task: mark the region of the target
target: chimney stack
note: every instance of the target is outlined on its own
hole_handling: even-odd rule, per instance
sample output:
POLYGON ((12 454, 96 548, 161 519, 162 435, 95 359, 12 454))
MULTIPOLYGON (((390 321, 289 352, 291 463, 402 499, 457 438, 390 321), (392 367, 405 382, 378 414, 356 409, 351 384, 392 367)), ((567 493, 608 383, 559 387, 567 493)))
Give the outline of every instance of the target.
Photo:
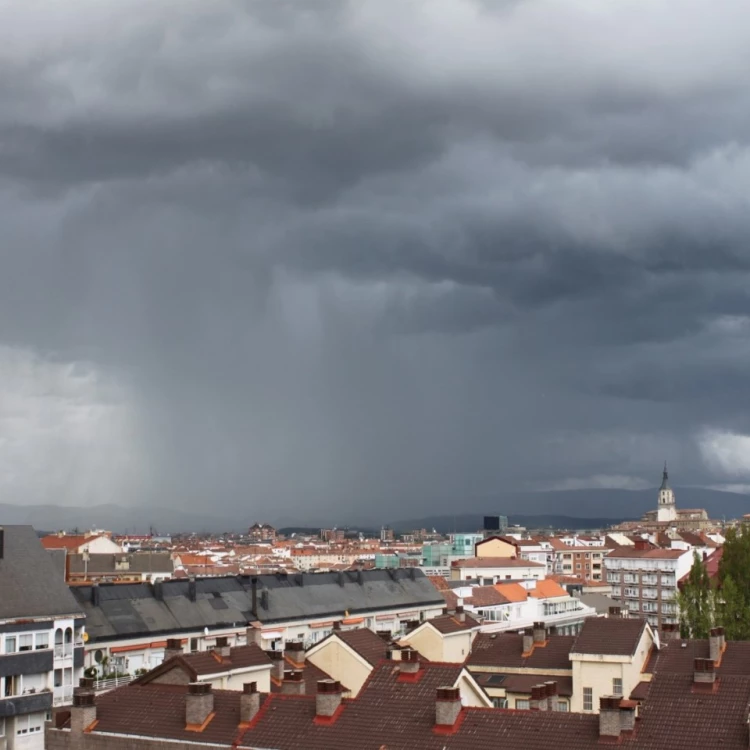
POLYGON ((460 692, 458 687, 447 686, 437 687, 436 702, 436 725, 439 727, 454 727, 462 708, 460 692))
POLYGON ((186 699, 186 725, 194 727, 201 727, 213 712, 214 708, 214 698, 211 684, 204 682, 194 682, 189 684, 186 699))
POLYGON ((694 661, 694 684, 711 684, 715 683, 716 676, 714 663, 712 659, 708 658, 696 658, 694 661))
POLYGON ((635 729, 636 713, 637 702, 625 699, 622 699, 619 704, 620 712, 620 727, 622 732, 632 733, 635 729))
POLYGON ((330 679, 317 681, 316 706, 316 716, 322 718, 332 718, 341 705, 342 697, 342 689, 339 681, 330 679))
POLYGON ((410 648, 405 648, 401 650, 401 665, 400 670, 402 674, 415 674, 419 671, 420 665, 418 652, 410 648))
POLYGON ((660 637, 663 642, 667 643, 678 638, 679 636, 679 625, 675 623, 663 623, 661 626, 661 632, 660 637))
POLYGON ((74 689, 73 702, 71 709, 71 733, 81 735, 96 719, 97 712, 95 703, 94 682, 94 678, 80 678, 79 687, 74 689))
POLYGON ((721 657, 724 650, 725 642, 724 630, 723 627, 715 627, 710 630, 709 639, 710 658, 716 666, 721 660, 721 657))
POLYGON ((529 654, 533 650, 534 640, 534 632, 532 628, 526 628, 523 633, 523 639, 522 654, 529 654))
POLYGON ((621 698, 614 696, 601 696, 600 701, 599 724, 599 736, 603 738, 615 738, 619 739, 621 732, 621 725, 620 706, 621 698))
POLYGON ((303 672, 300 670, 288 670, 284 672, 284 679, 282 685, 282 693, 287 694, 301 695, 305 694, 305 683, 303 680, 303 672))
POLYGON ((285 657, 290 661, 296 665, 304 665, 306 658, 306 653, 304 647, 304 643, 301 641, 291 641, 285 643, 285 657))
POLYGON ((270 650, 266 652, 272 663, 271 677, 279 681, 284 680, 285 662, 283 652, 270 650))
POLYGON ((557 704, 558 686, 556 681, 546 681, 544 684, 546 690, 547 702, 547 707, 549 711, 553 711, 557 710, 557 704))
POLYGON ((263 643, 262 634, 262 630, 260 626, 252 625, 248 625, 246 628, 246 645, 249 645, 253 643, 262 649, 263 643))
POLYGON ((455 611, 455 615, 456 619, 460 622, 465 622, 466 617, 463 605, 457 605, 455 611))
POLYGON ((541 644, 545 643, 547 638, 545 625, 544 622, 535 622, 533 625, 533 642, 536 644, 541 644))
POLYGON ((229 645, 227 636, 221 636, 216 638, 215 651, 223 658, 227 658, 231 655, 231 650, 229 645))
POLYGON ((611 618, 620 618, 622 615, 622 610, 620 606, 610 606, 608 612, 608 616, 611 618))
POLYGON ((164 661, 174 657, 182 654, 182 644, 181 639, 177 638, 173 639, 167 639, 164 654, 164 661))
POLYGON ((542 684, 539 684, 532 687, 530 702, 530 710, 537 711, 545 711, 548 709, 547 690, 546 685, 542 684))
POLYGON ((257 690, 257 682, 251 682, 243 684, 243 691, 240 697, 240 721, 244 724, 251 722, 258 713, 260 706, 260 695, 257 690))

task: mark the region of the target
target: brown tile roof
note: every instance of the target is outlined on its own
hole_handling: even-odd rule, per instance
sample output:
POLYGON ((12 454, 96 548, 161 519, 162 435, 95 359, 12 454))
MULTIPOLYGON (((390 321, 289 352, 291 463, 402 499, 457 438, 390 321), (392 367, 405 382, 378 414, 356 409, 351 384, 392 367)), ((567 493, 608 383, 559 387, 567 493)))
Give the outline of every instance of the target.
POLYGON ((382 660, 386 658, 387 650, 387 644, 374 632, 367 628, 357 628, 359 629, 337 631, 333 634, 346 644, 368 662, 371 666, 375 666, 382 660))
POLYGON ((464 612, 464 621, 460 620, 458 615, 452 614, 442 615, 426 621, 442 634, 449 634, 456 633, 476 628, 480 626, 480 622, 469 614, 464 612))
POLYGON ((677 559, 686 553, 686 550, 656 548, 652 549, 637 549, 631 546, 622 546, 612 550, 608 556, 610 558, 626 558, 663 559, 677 559))
POLYGON ((487 607, 511 603, 510 599, 504 595, 493 586, 477 586, 471 588, 470 597, 465 598, 465 602, 470 604, 474 607, 487 607))
POLYGON ((441 590, 440 592, 445 600, 448 609, 453 610, 458 606, 459 597, 451 590, 441 590))
POLYGON ((545 568, 544 564, 517 558, 489 557, 478 558, 474 557, 453 561, 452 566, 458 568, 516 568, 514 567, 545 568))
POLYGON ((635 618, 603 618, 594 617, 587 618, 571 649, 571 653, 628 656, 635 654, 639 642, 647 624, 646 620, 635 618))
POLYGON ((474 640, 471 653, 467 660, 467 665, 474 667, 497 667, 539 669, 559 669, 569 670, 573 667, 568 654, 577 636, 550 635, 544 647, 535 647, 529 656, 523 658, 523 636, 519 634, 505 633, 492 634, 479 633, 474 640))
MULTIPOLYGON (((320 680, 331 679, 331 675, 311 662, 306 662, 301 669, 305 686, 305 695, 315 695, 317 690, 317 682, 320 680)), ((282 682, 272 677, 271 684, 271 693, 281 693, 283 690, 282 682)), ((301 668, 292 662, 288 658, 286 661, 288 668, 297 670, 301 668)), ((346 693, 349 690, 342 682, 342 687, 346 693)))
POLYGON ((448 582, 444 576, 426 576, 433 584, 438 591, 449 591, 450 589, 448 582))
POLYGON ((640 681, 633 689, 630 694, 629 698, 632 700, 642 701, 646 699, 651 683, 646 681, 640 681))
MULTIPOLYGON (((200 734, 184 730, 186 688, 181 686, 133 685, 97 696, 98 722, 92 733, 128 734, 214 744, 224 747, 264 747, 282 750, 414 750, 495 750, 500 747, 534 750, 593 750, 605 744, 599 737, 599 716, 592 714, 463 708, 452 734, 435 732, 435 695, 438 687, 455 684, 462 668, 458 665, 424 664, 416 681, 401 681, 397 664, 384 662, 375 669, 356 700, 346 700, 332 723, 315 723, 315 697, 309 696, 272 695, 264 698, 257 719, 248 729, 239 729, 239 692, 214 691, 215 715, 200 734)), ((750 678, 727 675, 720 679, 715 692, 693 691, 691 675, 656 675, 632 735, 620 737, 619 745, 636 750, 703 750, 708 747, 736 750, 748 747, 747 708, 750 698, 750 678)))
MULTIPOLYGON (((652 658, 647 666, 647 670, 654 674, 682 674, 689 675, 693 674, 695 658, 709 658, 710 654, 708 640, 684 640, 678 639, 667 642, 652 658)), ((732 675, 737 676, 750 675, 750 641, 728 641, 720 662, 716 670, 717 676, 732 675)))

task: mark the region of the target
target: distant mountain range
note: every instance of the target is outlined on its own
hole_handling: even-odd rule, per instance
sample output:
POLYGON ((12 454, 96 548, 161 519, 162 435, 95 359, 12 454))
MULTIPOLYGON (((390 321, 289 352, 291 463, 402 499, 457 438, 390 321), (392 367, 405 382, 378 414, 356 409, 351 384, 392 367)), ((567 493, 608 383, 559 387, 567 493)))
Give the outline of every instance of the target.
MULTIPOLYGON (((372 504, 355 511, 349 504, 342 518, 305 519, 302 525, 318 528, 335 524, 355 528, 377 528, 386 523, 396 530, 435 528, 441 531, 473 531, 481 527, 484 515, 505 514, 511 521, 528 527, 597 528, 625 519, 637 519, 656 506, 657 489, 639 490, 591 489, 524 493, 506 493, 480 498, 458 498, 453 502, 444 500, 432 504, 441 508, 436 513, 421 517, 403 518, 375 517, 372 504), (456 516, 441 509, 456 507, 456 516)), ((146 533, 150 526, 162 533, 241 531, 257 519, 280 527, 289 525, 289 515, 278 517, 271 507, 266 510, 256 507, 239 512, 233 509, 216 509, 211 515, 157 506, 127 507, 100 505, 87 508, 46 505, 20 505, 0 504, 0 524, 32 524, 36 529, 50 530, 99 527, 122 533, 146 533)), ((675 488, 678 508, 705 508, 713 519, 736 518, 750 512, 750 495, 691 487, 675 488)), ((405 501, 402 507, 409 507, 410 503, 405 501)), ((413 507, 425 505, 414 502, 413 507)))

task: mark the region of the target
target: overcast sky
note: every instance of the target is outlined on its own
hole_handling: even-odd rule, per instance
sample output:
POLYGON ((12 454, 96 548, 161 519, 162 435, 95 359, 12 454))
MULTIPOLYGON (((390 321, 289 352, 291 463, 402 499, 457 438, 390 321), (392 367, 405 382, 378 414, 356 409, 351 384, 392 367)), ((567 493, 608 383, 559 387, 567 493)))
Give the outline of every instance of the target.
POLYGON ((78 505, 104 503, 177 505, 203 511, 245 506, 252 520, 269 509, 311 520, 339 509, 346 516, 368 507, 403 516, 465 507, 468 498, 512 489, 655 486, 666 458, 675 484, 750 489, 750 9, 746 0, 415 0, 25 0, 0 4, 0 502, 78 505))

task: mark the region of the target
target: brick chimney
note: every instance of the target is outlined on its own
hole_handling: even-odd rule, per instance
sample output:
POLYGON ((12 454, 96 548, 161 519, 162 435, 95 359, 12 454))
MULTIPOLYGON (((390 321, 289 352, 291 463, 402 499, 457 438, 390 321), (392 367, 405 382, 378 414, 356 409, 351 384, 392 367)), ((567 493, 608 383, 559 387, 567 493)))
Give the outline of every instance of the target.
POLYGON ((272 663, 271 677, 279 681, 284 680, 285 665, 284 652, 271 650, 266 652, 272 663))
POLYGON ((713 660, 709 658, 696 658, 694 661, 694 684, 711 684, 715 683, 716 677, 715 668, 713 660))
POLYGON ((224 636, 216 637, 215 651, 223 658, 228 658, 231 652, 230 647, 228 641, 228 637, 224 636))
POLYGON ((455 611, 455 618, 461 622, 465 622, 466 617, 463 605, 457 605, 455 611))
POLYGON ((634 545, 634 549, 642 551, 644 550, 648 550, 652 547, 649 541, 645 539, 636 539, 634 545))
POLYGON ((253 643, 262 649, 263 644, 262 633, 261 627, 252 625, 248 625, 246 629, 246 644, 249 645, 253 643))
POLYGON ((190 726, 202 726, 214 710, 214 698, 211 684, 204 682, 194 682, 189 684, 186 699, 186 724, 190 726))
POLYGON ((549 711, 553 711, 557 710, 558 685, 556 681, 546 681, 544 685, 546 689, 547 702, 549 711))
POLYGON ((164 659, 165 661, 169 659, 182 654, 182 643, 180 639, 167 639, 164 654, 164 659))
POLYGON ((620 726, 622 732, 631 733, 635 730, 636 712, 637 702, 625 699, 621 699, 619 704, 620 712, 620 726))
POLYGON ((609 738, 619 738, 621 733, 620 697, 612 696, 601 696, 600 701, 599 724, 599 736, 609 738))
POLYGON ((252 721, 258 713, 260 706, 260 695, 257 690, 257 682, 243 683, 243 691, 240 697, 240 721, 243 723, 248 723, 252 721))
POLYGON ((415 674, 420 670, 419 656, 418 652, 410 648, 401 649, 401 661, 402 663, 400 669, 401 673, 411 674, 415 674))
POLYGON ((306 658, 306 653, 304 647, 304 643, 301 641, 290 641, 285 643, 285 657, 296 665, 304 665, 306 658))
POLYGON ((611 618, 620 618, 622 615, 622 610, 620 606, 610 606, 608 612, 608 616, 611 618))
POLYGON ((533 648, 534 642, 534 632, 532 628, 525 628, 523 635, 523 640, 522 653, 527 654, 531 652, 533 648))
POLYGON ((460 692, 458 687, 447 686, 437 687, 436 702, 436 725, 439 727, 454 727, 462 708, 460 692))
POLYGON ((709 640, 710 658, 716 665, 721 661, 721 657, 724 650, 725 642, 724 630, 721 626, 710 629, 709 640))
POLYGON ((530 706, 530 710, 535 711, 548 711, 547 689, 545 684, 539 684, 532 687, 531 691, 530 706))
POLYGON ((679 636, 679 625, 675 623, 663 623, 661 626, 660 638, 662 642, 667 643, 678 638, 679 636))
POLYGON ((94 686, 94 678, 81 678, 79 686, 74 689, 73 702, 71 709, 71 733, 81 735, 96 719, 96 712, 94 686))
POLYGON ((286 670, 284 673, 284 679, 282 685, 282 693, 286 694, 303 695, 305 692, 305 683, 303 679, 303 672, 300 670, 286 670))
POLYGON ((342 689, 339 681, 330 679, 317 681, 316 706, 316 717, 329 718, 333 716, 341 705, 342 697, 342 689))
POLYGON ((533 625, 533 640, 534 644, 543 644, 546 642, 547 638, 546 630, 544 622, 535 622, 533 625))

